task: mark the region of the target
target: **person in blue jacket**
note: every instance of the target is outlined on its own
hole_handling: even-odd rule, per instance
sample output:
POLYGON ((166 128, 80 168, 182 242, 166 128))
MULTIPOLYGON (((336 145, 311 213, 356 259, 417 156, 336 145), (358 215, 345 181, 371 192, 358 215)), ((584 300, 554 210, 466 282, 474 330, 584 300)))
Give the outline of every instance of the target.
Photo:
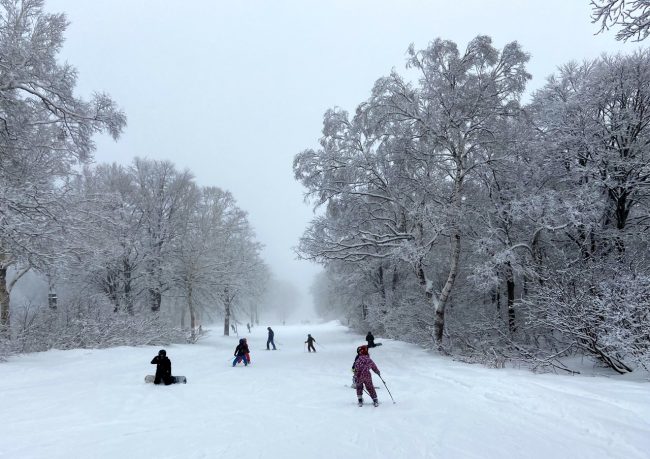
POLYGON ((266 346, 267 350, 269 350, 269 345, 270 343, 273 347, 273 350, 276 350, 276 347, 274 343, 274 333, 271 327, 267 327, 268 333, 267 343, 266 346))

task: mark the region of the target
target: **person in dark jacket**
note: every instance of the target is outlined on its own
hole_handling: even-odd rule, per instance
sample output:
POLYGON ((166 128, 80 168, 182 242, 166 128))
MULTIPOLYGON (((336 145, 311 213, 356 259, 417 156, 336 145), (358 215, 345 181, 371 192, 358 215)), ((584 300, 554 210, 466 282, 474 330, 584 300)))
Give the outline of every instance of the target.
POLYGON ((316 352, 316 350, 313 344, 315 341, 315 339, 310 335, 312 334, 308 334, 307 341, 304 342, 308 344, 308 352, 316 352))
POLYGON ((383 345, 381 344, 383 343, 375 343, 374 340, 375 339, 371 332, 368 332, 367 336, 366 334, 367 347, 370 348, 372 348, 383 345))
POLYGON ((373 348, 374 346, 375 348, 374 337, 371 332, 368 332, 367 336, 366 334, 366 339, 368 348, 373 348))
POLYGON ((358 349, 358 356, 354 364, 354 368, 356 379, 356 389, 358 400, 358 405, 363 407, 363 391, 364 387, 373 400, 373 404, 376 408, 379 404, 370 371, 371 370, 380 376, 380 371, 369 355, 367 346, 360 346, 358 349))
POLYGON ((273 347, 273 350, 276 350, 276 347, 274 343, 274 333, 271 327, 267 327, 268 333, 267 343, 266 346, 267 350, 269 350, 269 345, 270 343, 273 347))
POLYGON ((248 366, 249 361, 247 356, 250 352, 245 338, 239 339, 239 343, 235 350, 234 354, 235 358, 233 361, 232 366, 235 367, 239 362, 243 361, 245 366, 248 366))
POLYGON ((157 367, 154 380, 154 384, 160 384, 162 380, 166 386, 167 385, 173 384, 174 380, 171 373, 171 363, 170 359, 166 355, 166 351, 163 349, 159 351, 157 356, 152 359, 151 364, 156 364, 157 367))

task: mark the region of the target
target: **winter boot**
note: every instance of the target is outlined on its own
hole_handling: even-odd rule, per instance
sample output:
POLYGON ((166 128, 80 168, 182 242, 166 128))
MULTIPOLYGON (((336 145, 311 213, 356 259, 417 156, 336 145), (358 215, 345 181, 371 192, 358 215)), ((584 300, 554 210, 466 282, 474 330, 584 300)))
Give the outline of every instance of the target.
POLYGON ((373 399, 373 405, 374 407, 378 407, 379 403, 377 399, 373 399))
POLYGON ((364 399, 360 398, 358 400, 358 406, 361 407, 363 406, 363 400, 364 399))

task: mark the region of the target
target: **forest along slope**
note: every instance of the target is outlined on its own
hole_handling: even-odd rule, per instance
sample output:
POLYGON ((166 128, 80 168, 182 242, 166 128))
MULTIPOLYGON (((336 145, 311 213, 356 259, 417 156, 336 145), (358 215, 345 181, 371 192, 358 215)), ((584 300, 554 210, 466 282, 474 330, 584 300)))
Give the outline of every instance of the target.
POLYGON ((266 326, 255 327, 248 338, 252 355, 252 366, 231 368, 232 356, 238 337, 219 337, 215 326, 212 335, 197 344, 166 347, 175 374, 188 376, 188 384, 165 387, 143 383, 144 376, 155 371, 150 363, 158 347, 121 348, 101 350, 52 351, 17 357, 0 365, 0 404, 4 421, 0 434, 0 458, 137 458, 148 457, 175 458, 355 458, 364 457, 385 458, 598 458, 603 457, 647 458, 650 450, 650 383, 620 378, 557 375, 537 375, 521 370, 494 370, 440 358, 409 344, 376 338, 385 345, 370 351, 395 399, 394 405, 380 379, 374 376, 381 405, 357 407, 355 391, 349 388, 355 350, 364 338, 335 323, 318 325, 273 326, 278 351, 266 351, 266 326), (308 332, 317 340, 317 354, 308 354, 304 343, 308 332))

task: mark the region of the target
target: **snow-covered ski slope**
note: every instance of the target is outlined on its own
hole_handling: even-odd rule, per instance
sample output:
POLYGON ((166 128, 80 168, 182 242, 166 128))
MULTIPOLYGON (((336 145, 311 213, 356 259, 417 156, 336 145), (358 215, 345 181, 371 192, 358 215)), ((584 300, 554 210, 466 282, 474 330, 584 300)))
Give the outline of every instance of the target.
POLYGON ((158 386, 144 383, 144 377, 155 369, 149 363, 159 348, 148 347, 95 350, 53 351, 14 358, 0 365, 0 457, 15 459, 42 458, 138 458, 328 459, 468 458, 650 458, 650 383, 616 378, 557 375, 535 375, 523 370, 493 370, 440 358, 408 344, 380 339, 385 345, 370 351, 397 403, 393 404, 380 379, 375 378, 381 405, 357 407, 355 391, 349 388, 356 346, 363 343, 362 337, 337 324, 273 327, 279 351, 265 351, 266 327, 256 327, 248 337, 253 365, 230 367, 237 337, 218 337, 220 329, 216 326, 211 336, 195 345, 178 345, 166 347, 175 374, 188 376, 188 385, 158 386), (318 354, 306 354, 304 342, 308 332, 317 340, 318 354))

